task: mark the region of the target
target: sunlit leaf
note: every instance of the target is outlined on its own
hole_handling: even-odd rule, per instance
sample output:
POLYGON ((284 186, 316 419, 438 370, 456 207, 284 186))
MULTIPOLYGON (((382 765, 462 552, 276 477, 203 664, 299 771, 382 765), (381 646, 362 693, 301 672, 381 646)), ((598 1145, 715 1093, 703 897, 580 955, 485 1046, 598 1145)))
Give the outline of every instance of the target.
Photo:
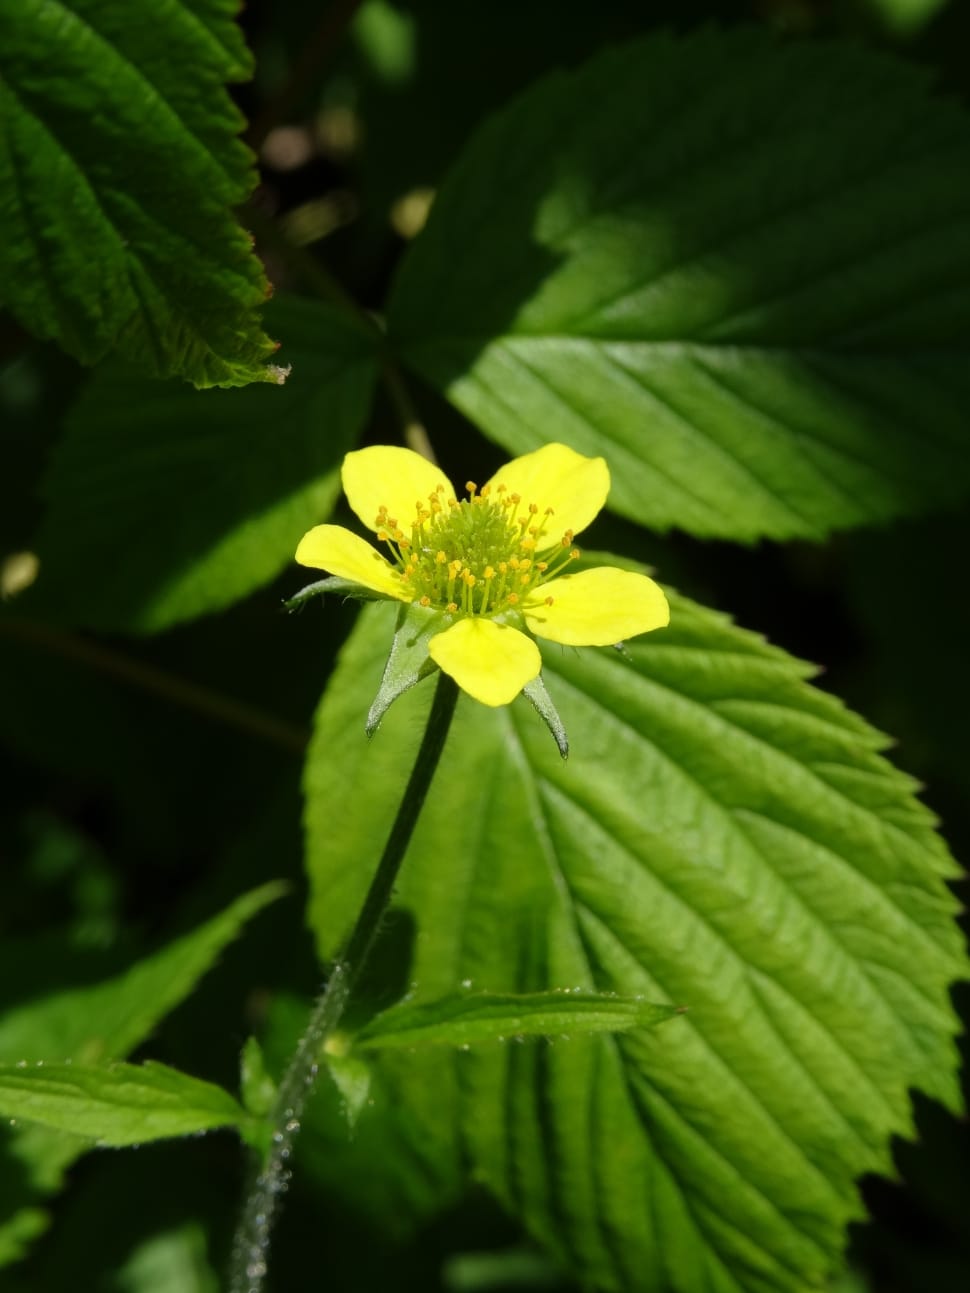
MULTIPOLYGON (((412 971, 414 1006, 460 992, 599 991, 688 1006, 686 1015, 661 1029, 454 1052, 465 1144, 474 1170, 582 1280, 598 1288, 696 1293, 707 1289, 791 1293, 822 1282, 839 1264, 846 1222, 862 1212, 854 1181, 864 1172, 890 1170, 890 1136, 913 1131, 909 1089, 920 1088, 955 1108, 958 1102, 948 983, 968 971, 945 880, 956 870, 909 780, 882 759, 883 738, 806 679, 811 670, 724 618, 673 596, 671 627, 630 642, 626 651, 545 649, 545 682, 571 736, 567 764, 525 699, 493 712, 464 699, 404 867, 397 898, 422 930, 412 971)), ((431 695, 424 683, 400 699, 370 743, 360 733, 394 624, 385 607, 364 610, 320 709, 305 779, 313 925, 323 954, 331 956, 358 906, 411 764, 431 695)), ((436 1079, 424 1068, 413 1077, 424 1093, 436 1079)), ((440 1052, 443 1092, 454 1078, 440 1052)))
POLYGON ((505 448, 523 453, 553 438, 607 459, 614 474, 611 507, 646 525, 743 540, 820 534, 942 503, 969 487, 970 298, 962 286, 970 269, 970 119, 954 104, 930 95, 924 73, 853 47, 777 40, 762 30, 710 31, 682 38, 666 34, 635 42, 537 84, 477 133, 442 187, 427 225, 402 266, 390 306, 390 332, 405 359, 505 448))
POLYGON ((444 1045, 466 1047, 475 1042, 622 1031, 653 1027, 676 1016, 678 1007, 654 1004, 641 999, 600 993, 574 993, 569 988, 558 991, 515 994, 470 994, 417 1005, 398 1005, 373 1018, 355 1037, 355 1045, 368 1050, 444 1045))
POLYGON ((224 1089, 161 1064, 148 1062, 142 1065, 116 1064, 102 1067, 62 1064, 0 1065, 0 1116, 16 1120, 23 1119, 91 1140, 102 1146, 123 1147, 153 1140, 198 1133, 219 1127, 248 1125, 248 1115, 224 1089))

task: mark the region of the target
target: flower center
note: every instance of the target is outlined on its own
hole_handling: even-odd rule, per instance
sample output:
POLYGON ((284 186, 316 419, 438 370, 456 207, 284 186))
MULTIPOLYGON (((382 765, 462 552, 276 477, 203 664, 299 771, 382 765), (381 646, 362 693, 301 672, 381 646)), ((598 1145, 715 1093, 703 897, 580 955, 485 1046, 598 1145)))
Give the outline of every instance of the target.
POLYGON ((573 532, 569 530, 557 537, 552 526, 553 509, 541 510, 536 503, 524 504, 521 496, 500 485, 493 491, 487 485, 479 492, 474 482, 467 482, 468 497, 460 501, 446 497, 442 486, 425 501, 417 500, 414 519, 405 527, 382 505, 375 523, 379 539, 390 547, 393 560, 417 603, 456 613, 493 616, 516 605, 581 554, 573 546, 573 532))

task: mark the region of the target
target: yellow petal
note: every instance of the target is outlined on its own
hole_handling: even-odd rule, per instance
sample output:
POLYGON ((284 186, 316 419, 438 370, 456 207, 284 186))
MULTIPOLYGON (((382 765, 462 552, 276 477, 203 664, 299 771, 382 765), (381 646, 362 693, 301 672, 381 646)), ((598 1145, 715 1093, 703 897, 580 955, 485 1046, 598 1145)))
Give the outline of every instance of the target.
POLYGON ((452 486, 442 471, 416 452, 406 448, 391 446, 373 446, 346 454, 341 471, 343 487, 350 506, 363 523, 372 530, 378 530, 377 519, 380 508, 385 505, 390 516, 398 521, 407 535, 415 518, 418 501, 426 505, 430 495, 441 485, 444 490, 444 498, 454 498, 452 486))
POLYGON ((412 597, 395 568, 366 541, 343 527, 332 525, 320 525, 310 530, 301 540, 296 553, 296 561, 306 566, 317 568, 361 584, 372 590, 402 601, 411 601, 412 597))
POLYGON ((547 507, 553 509, 548 532, 554 543, 567 529, 577 534, 588 526, 605 504, 610 488, 609 470, 604 458, 587 458, 562 444, 550 443, 535 451, 515 459, 501 468, 489 482, 493 492, 504 484, 510 493, 518 493, 526 506, 534 502, 542 515, 547 507))
POLYGON ((483 704, 494 707, 510 703, 526 684, 538 676, 541 668, 541 657, 534 642, 518 630, 487 619, 468 617, 458 621, 446 630, 429 640, 429 653, 436 664, 456 681, 461 689, 483 704))
POLYGON ((537 588, 523 608, 528 629, 539 637, 567 645, 611 645, 669 624, 669 609, 665 595, 659 585, 645 575, 610 567, 600 567, 549 581, 537 588), (553 599, 552 605, 543 604, 545 596, 553 599))

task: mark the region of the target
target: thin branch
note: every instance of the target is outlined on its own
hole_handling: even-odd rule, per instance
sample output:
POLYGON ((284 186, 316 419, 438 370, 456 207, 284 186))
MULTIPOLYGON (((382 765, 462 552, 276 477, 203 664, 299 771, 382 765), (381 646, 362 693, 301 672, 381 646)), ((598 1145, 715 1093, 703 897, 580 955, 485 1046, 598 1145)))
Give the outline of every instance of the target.
POLYGON ((286 119, 306 93, 324 65, 331 60, 362 0, 332 0, 325 10, 320 22, 303 45, 302 52, 292 65, 289 75, 279 90, 266 104, 251 125, 248 134, 248 142, 257 152, 266 137, 275 126, 286 119))
POLYGON ((118 651, 75 634, 33 621, 2 618, 0 622, 0 634, 40 648, 111 677, 125 684, 155 695, 201 715, 257 737, 290 753, 303 754, 311 734, 299 725, 288 723, 247 704, 134 659, 118 651))

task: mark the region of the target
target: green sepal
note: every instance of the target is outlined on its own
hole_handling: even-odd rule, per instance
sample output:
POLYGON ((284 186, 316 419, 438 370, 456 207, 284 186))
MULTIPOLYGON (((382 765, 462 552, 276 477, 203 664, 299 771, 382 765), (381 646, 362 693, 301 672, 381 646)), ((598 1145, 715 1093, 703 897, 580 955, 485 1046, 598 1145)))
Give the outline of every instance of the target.
POLYGON ((276 1083, 267 1071, 262 1048, 255 1037, 251 1036, 246 1039, 240 1055, 240 1091, 243 1107, 256 1118, 264 1118, 270 1113, 277 1095, 276 1083))
POLYGON ((326 1052, 323 1057, 327 1070, 340 1094, 344 1115, 350 1128, 353 1129, 370 1096, 371 1090, 371 1067, 363 1060, 353 1055, 342 1055, 326 1052))
POLYGON ((361 601, 389 600, 382 594, 354 581, 336 576, 329 576, 306 586, 297 593, 284 601, 283 606, 288 611, 300 610, 311 598, 328 594, 335 594, 361 601))
POLYGON ((428 654, 428 643, 431 637, 445 629, 452 621, 452 617, 439 609, 412 603, 401 606, 391 650, 386 662, 379 690, 370 708, 366 723, 367 736, 373 736, 389 706, 406 691, 438 669, 428 654))
POLYGON ((541 674, 523 687, 523 693, 529 700, 545 723, 555 740, 561 756, 564 760, 568 758, 569 748, 568 739, 564 725, 546 689, 541 674))

